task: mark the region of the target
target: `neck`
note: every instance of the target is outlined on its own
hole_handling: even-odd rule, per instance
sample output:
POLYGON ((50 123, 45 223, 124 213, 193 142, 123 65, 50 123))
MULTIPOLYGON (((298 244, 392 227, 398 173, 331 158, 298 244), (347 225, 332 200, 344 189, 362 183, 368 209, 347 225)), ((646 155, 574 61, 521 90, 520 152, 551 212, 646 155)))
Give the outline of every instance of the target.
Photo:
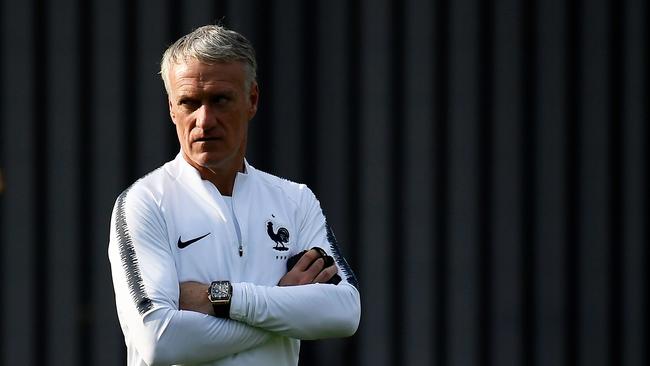
POLYGON ((184 159, 192 166, 197 169, 202 179, 211 182, 219 191, 223 196, 231 196, 233 191, 235 178, 238 172, 244 172, 244 162, 243 158, 239 159, 233 164, 216 167, 210 167, 202 166, 191 160, 183 153, 184 159))

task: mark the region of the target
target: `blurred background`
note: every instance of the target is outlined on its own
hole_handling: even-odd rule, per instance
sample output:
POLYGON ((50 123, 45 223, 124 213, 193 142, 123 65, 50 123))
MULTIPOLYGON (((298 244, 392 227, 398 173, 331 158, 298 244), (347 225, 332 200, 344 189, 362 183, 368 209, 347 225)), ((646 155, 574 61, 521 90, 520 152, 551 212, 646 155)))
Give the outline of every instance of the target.
POLYGON ((0 23, 0 172, 0 284, 0 356, 2 365, 124 365, 125 349, 114 306, 107 252, 110 213, 116 196, 139 177, 173 158, 179 151, 157 65, 166 46, 200 25, 219 22, 240 32, 251 40, 258 53, 261 105, 251 125, 248 160, 256 167, 309 185, 319 197, 346 256, 361 282, 363 313, 360 328, 354 338, 303 343, 301 365, 591 365, 648 365, 648 196, 649 6, 646 0, 532 0, 198 1, 2 0, 0 23))

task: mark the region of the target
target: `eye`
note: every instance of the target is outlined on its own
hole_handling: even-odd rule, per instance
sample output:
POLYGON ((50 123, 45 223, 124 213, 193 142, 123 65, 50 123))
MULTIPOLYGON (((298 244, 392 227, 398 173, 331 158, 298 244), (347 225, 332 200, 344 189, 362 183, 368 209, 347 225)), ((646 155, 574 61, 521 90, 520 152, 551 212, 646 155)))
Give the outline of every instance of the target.
POLYGON ((214 105, 218 105, 218 106, 227 104, 230 100, 230 99, 228 96, 224 95, 217 95, 212 98, 212 102, 214 105))
POLYGON ((178 104, 179 105, 185 108, 192 110, 194 110, 198 108, 200 104, 200 102, 191 98, 188 98, 184 97, 179 99, 178 104))

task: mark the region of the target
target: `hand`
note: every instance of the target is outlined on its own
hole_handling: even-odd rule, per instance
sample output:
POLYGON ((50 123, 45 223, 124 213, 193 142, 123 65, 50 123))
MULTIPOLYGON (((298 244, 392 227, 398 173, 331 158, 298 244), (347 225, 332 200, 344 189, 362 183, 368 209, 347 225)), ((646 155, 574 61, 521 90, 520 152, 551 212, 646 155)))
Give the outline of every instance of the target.
POLYGON ((331 256, 323 256, 323 249, 311 249, 305 253, 291 269, 280 280, 278 286, 288 286, 309 284, 316 283, 327 283, 331 278, 337 274, 338 270, 331 256))
POLYGON ((188 310, 210 315, 214 315, 214 310, 212 304, 208 299, 207 292, 210 285, 197 282, 184 282, 180 284, 180 291, 179 306, 181 310, 188 310))

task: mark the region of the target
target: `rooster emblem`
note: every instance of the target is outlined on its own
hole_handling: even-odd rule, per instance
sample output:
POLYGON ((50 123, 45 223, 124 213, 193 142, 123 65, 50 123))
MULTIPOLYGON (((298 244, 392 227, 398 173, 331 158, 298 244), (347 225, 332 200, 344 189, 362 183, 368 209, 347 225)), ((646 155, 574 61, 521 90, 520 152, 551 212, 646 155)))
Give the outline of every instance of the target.
POLYGON ((276 244, 273 248, 279 251, 285 251, 289 249, 283 243, 288 243, 290 235, 287 229, 281 226, 277 231, 277 233, 274 232, 273 223, 269 221, 267 224, 267 232, 269 236, 276 244))

